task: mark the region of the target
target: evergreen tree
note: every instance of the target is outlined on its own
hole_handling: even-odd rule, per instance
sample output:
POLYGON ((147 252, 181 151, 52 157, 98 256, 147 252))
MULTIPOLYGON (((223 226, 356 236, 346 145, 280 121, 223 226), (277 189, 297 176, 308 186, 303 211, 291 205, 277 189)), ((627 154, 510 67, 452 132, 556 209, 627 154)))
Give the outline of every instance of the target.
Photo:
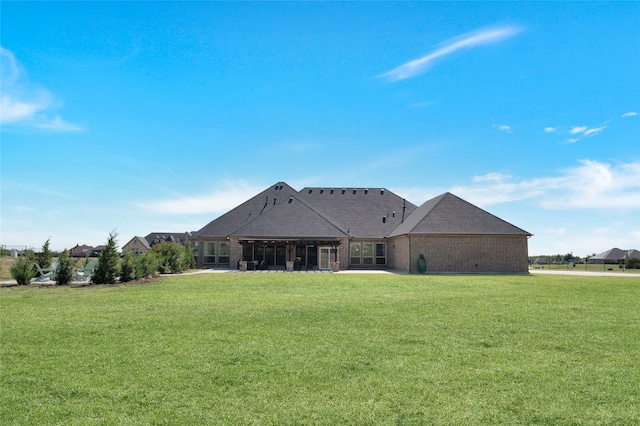
POLYGON ((71 282, 73 278, 74 268, 74 260, 71 258, 67 249, 65 249, 60 255, 58 259, 58 266, 56 270, 55 280, 57 285, 67 285, 71 282))
POLYGON ((50 239, 47 239, 45 243, 43 244, 41 252, 35 254, 35 261, 42 269, 46 269, 51 267, 52 261, 52 254, 50 250, 50 239))
POLYGON ((137 260, 132 253, 127 253, 122 257, 121 265, 120 282, 128 282, 137 279, 136 274, 136 270, 137 260))
POLYGON ((20 256, 16 262, 11 266, 10 270, 12 277, 16 280, 19 285, 28 285, 35 276, 34 266, 32 260, 27 256, 20 256))
POLYGON ((92 283, 97 284, 115 284, 117 281, 120 274, 120 260, 117 250, 116 239, 117 233, 111 232, 106 247, 101 253, 98 258, 98 264, 91 279, 92 283))

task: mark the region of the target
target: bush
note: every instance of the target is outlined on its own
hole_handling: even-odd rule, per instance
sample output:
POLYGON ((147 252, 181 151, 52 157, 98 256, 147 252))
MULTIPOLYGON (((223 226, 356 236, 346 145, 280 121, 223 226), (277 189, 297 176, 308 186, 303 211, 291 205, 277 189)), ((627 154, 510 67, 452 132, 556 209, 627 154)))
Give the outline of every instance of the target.
POLYGON ((625 268, 628 269, 640 269, 640 259, 636 258, 627 258, 625 261, 625 268))
MULTIPOLYGON (((35 261, 42 269, 46 269, 51 267, 52 263, 52 254, 50 250, 50 241, 49 239, 43 244, 41 252, 35 254, 35 261)), ((36 272, 37 276, 40 274, 36 272)))
POLYGON ((68 285, 72 281, 74 272, 74 260, 71 258, 67 249, 66 249, 59 255, 58 262, 58 266, 56 270, 55 279, 57 285, 68 285))
POLYGON ((98 264, 91 278, 91 282, 95 284, 115 284, 117 281, 120 274, 120 261, 116 244, 116 233, 112 232, 110 235, 106 246, 98 258, 98 264))
POLYGON ((153 246, 152 251, 156 255, 158 262, 158 269, 160 273, 179 273, 185 270, 188 266, 188 262, 186 258, 185 247, 179 243, 173 242, 163 242, 153 246))
POLYGON ((120 282, 127 282, 132 281, 138 278, 136 273, 138 261, 135 256, 130 253, 128 253, 123 256, 121 263, 120 272, 120 282))
POLYGON ((10 270, 12 277, 16 280, 19 285, 28 285, 33 278, 35 278, 35 274, 33 262, 26 256, 22 256, 11 266, 10 270))
POLYGON ((157 259, 154 252, 149 251, 142 255, 137 258, 136 273, 136 279, 146 278, 154 276, 158 271, 158 264, 157 259))

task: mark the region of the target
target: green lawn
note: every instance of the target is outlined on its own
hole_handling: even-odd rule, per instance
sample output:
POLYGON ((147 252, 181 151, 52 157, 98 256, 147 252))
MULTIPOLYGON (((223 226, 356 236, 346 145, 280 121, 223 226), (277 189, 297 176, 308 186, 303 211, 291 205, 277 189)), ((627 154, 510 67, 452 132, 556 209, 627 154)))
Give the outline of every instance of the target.
POLYGON ((525 276, 415 276, 335 274, 242 274, 238 273, 172 277, 153 284, 68 288, 13 287, 0 290, 1 326, 1 371, 0 419, 3 424, 189 424, 629 424, 640 424, 640 280, 611 277, 525 276))

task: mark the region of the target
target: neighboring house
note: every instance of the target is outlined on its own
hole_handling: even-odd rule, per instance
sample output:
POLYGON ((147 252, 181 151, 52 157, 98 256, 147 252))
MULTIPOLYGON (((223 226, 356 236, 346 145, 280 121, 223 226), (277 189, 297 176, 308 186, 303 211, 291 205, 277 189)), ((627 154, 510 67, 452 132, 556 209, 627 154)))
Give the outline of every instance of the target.
POLYGON ((129 253, 136 254, 143 254, 152 248, 151 247, 145 238, 140 236, 135 236, 128 242, 122 247, 122 253, 124 254, 129 253))
POLYGON ((498 272, 519 273, 528 272, 528 239, 531 234, 449 193, 442 194, 418 207, 384 188, 308 188, 298 191, 281 181, 206 225, 190 237, 196 246, 197 267, 243 268, 258 264, 274 269, 395 269, 414 273, 425 267, 427 272, 498 272))
POLYGON ((145 238, 150 247, 152 247, 156 244, 164 242, 176 242, 184 245, 188 242, 190 238, 190 232, 178 233, 153 232, 148 235, 145 238))
POLYGON ((106 250, 106 245, 101 245, 94 247, 92 251, 91 256, 97 257, 100 256, 100 255, 105 248, 106 250))
POLYGON ((91 256, 94 249, 94 247, 86 245, 76 245, 76 246, 70 249, 68 254, 72 257, 86 257, 91 256))
POLYGON ((604 252, 590 258, 589 257, 589 262, 595 264, 619 264, 624 262, 628 258, 640 258, 640 252, 634 249, 628 250, 624 250, 617 248, 613 248, 604 252))

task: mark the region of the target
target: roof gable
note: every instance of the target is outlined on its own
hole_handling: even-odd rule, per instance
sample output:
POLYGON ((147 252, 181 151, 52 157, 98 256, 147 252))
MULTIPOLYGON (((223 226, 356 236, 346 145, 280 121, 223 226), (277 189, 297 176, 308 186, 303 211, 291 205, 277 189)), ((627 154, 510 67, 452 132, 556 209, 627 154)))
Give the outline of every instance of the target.
POLYGON ((231 235, 238 238, 263 239, 276 238, 280 239, 297 238, 319 239, 326 238, 343 238, 349 236, 344 232, 296 196, 293 195, 286 200, 281 202, 235 231, 231 235))
POLYGON ((281 201, 286 199, 297 191, 284 182, 278 182, 250 199, 214 220, 195 233, 194 236, 201 237, 209 237, 226 238, 240 228, 268 211, 281 201))
POLYGON ((425 202, 419 207, 398 227, 389 236, 395 236, 409 234, 450 234, 455 235, 459 234, 472 235, 532 235, 527 232, 456 196, 448 192, 425 202))

